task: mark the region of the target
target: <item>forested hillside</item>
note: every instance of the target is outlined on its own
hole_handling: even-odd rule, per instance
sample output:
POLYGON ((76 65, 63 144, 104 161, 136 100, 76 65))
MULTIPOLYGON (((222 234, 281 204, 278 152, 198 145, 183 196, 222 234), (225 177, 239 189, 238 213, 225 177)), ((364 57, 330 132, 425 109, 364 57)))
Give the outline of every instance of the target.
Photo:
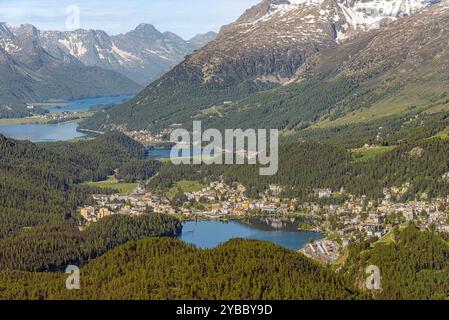
POLYGON ((449 246, 445 237, 429 231, 420 231, 414 224, 392 230, 391 242, 363 242, 351 245, 347 256, 336 271, 318 264, 299 254, 266 242, 251 240, 234 239, 214 249, 200 250, 174 239, 147 239, 128 243, 113 250, 87 264, 81 271, 81 291, 70 291, 65 288, 66 274, 30 272, 7 270, 0 271, 0 299, 18 298, 25 299, 235 299, 396 299, 402 300, 447 299, 449 290, 447 273, 449 265, 449 246), (381 273, 381 290, 367 291, 364 285, 367 277, 365 270, 368 265, 378 266, 381 273))
POLYGON ((81 186, 77 184, 86 181, 96 181, 104 179, 123 163, 132 159, 141 159, 144 155, 144 147, 121 134, 112 133, 95 139, 71 143, 60 143, 35 145, 29 142, 19 142, 0 136, 0 190, 0 239, 22 228, 51 223, 60 223, 75 218, 76 208, 90 199, 89 194, 94 191, 91 187, 81 186))
POLYGON ((449 245, 447 241, 447 236, 436 234, 430 231, 422 232, 413 224, 409 224, 404 230, 394 229, 391 243, 380 243, 373 246, 365 242, 353 245, 349 250, 349 254, 340 273, 352 278, 362 287, 366 278, 365 268, 369 265, 379 266, 381 278, 381 291, 374 292, 373 298, 394 300, 398 299, 407 300, 447 299, 449 295, 449 245))
POLYGON ((147 239, 136 242, 132 242, 111 251, 90 263, 81 270, 81 290, 76 292, 65 290, 65 274, 29 273, 6 271, 0 273, 0 298, 6 299, 11 297, 29 299, 178 299, 285 299, 289 300, 300 299, 350 299, 361 298, 360 294, 339 275, 299 254, 266 242, 236 239, 210 250, 200 250, 176 240, 165 239, 147 239))
POLYGON ((449 182, 445 177, 449 167, 449 140, 444 136, 413 140, 386 148, 379 155, 359 162, 360 153, 342 145, 310 141, 286 143, 281 146, 279 152, 279 169, 276 175, 270 176, 259 176, 257 165, 195 166, 176 166, 169 164, 164 164, 159 173, 150 183, 151 188, 165 190, 174 186, 175 182, 185 179, 206 182, 214 181, 222 177, 229 185, 233 182, 240 182, 246 187, 248 196, 257 197, 271 185, 276 184, 284 187, 284 196, 291 198, 297 198, 302 201, 313 200, 313 191, 317 188, 328 188, 337 192, 342 189, 348 194, 359 196, 365 195, 374 200, 381 198, 385 187, 395 187, 410 183, 410 187, 401 200, 405 201, 414 199, 422 193, 426 193, 429 198, 442 196, 449 194, 449 182))
POLYGON ((29 230, 21 231, 0 241, 0 269, 41 272, 46 271, 64 271, 67 266, 73 264, 80 266, 87 262, 128 241, 137 240, 148 237, 176 237, 180 232, 182 227, 179 221, 174 218, 157 214, 149 214, 138 217, 120 216, 112 216, 104 218, 81 232, 76 226, 68 224, 38 226, 29 230))

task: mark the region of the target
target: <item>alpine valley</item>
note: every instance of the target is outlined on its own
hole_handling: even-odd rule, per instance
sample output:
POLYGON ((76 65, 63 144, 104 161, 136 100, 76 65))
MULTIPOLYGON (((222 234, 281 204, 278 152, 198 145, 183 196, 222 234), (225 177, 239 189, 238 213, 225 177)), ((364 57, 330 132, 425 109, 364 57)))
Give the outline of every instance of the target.
MULTIPOLYGON (((111 36, 102 31, 78 30, 70 32, 40 31, 29 25, 13 28, 0 24, 0 100, 5 112, 13 112, 19 103, 71 97, 134 93, 133 98, 117 105, 97 106, 73 120, 91 135, 72 141, 33 143, 0 136, 0 299, 23 299, 298 300, 325 299, 448 300, 449 284, 449 0, 263 0, 218 32, 199 35, 187 41, 169 32, 162 33, 146 23, 127 33, 111 36), (194 120, 200 120, 204 129, 280 129, 278 171, 272 176, 259 175, 260 165, 240 164, 231 165, 211 164, 176 165, 166 160, 174 143, 168 137, 177 128, 191 129, 194 120), (67 265, 80 267, 82 290, 67 290, 67 265)), ((210 309, 190 309, 184 304, 179 313, 209 314, 210 309)), ((48 117, 66 116, 65 111, 52 111, 48 117)), ((38 116, 11 121, 44 121, 38 116)))
POLYGON ((134 94, 169 70, 188 54, 215 38, 214 32, 196 36, 189 42, 170 32, 160 33, 153 25, 142 24, 132 31, 112 37, 100 30, 78 30, 70 32, 40 31, 30 24, 10 29, 5 23, 0 23, 0 31, 0 105, 2 115, 16 116, 28 114, 24 106, 25 103, 41 102, 52 100, 134 94))

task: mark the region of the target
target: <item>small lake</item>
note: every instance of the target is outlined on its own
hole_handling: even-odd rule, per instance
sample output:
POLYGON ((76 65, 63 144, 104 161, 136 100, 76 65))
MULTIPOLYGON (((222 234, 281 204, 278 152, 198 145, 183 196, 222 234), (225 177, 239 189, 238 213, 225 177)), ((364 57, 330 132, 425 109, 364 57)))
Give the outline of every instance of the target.
POLYGON ((294 223, 288 221, 272 220, 255 218, 250 220, 238 221, 191 221, 183 223, 183 231, 179 238, 184 241, 200 248, 213 248, 233 238, 241 238, 262 240, 271 242, 292 250, 299 250, 312 240, 321 239, 322 235, 316 232, 303 232, 298 230, 294 223))
POLYGON ((122 95, 124 96, 105 97, 82 99, 74 99, 66 101, 63 101, 63 103, 67 103, 67 105, 59 107, 55 107, 45 108, 47 110, 51 112, 60 112, 67 111, 71 112, 78 111, 88 111, 91 107, 101 105, 106 105, 119 104, 127 101, 133 97, 132 95, 122 95))
POLYGON ((78 124, 74 123, 67 123, 65 124, 28 124, 8 125, 0 126, 0 133, 10 138, 18 140, 28 140, 35 143, 40 142, 44 142, 65 141, 83 137, 83 133, 77 131, 78 124))

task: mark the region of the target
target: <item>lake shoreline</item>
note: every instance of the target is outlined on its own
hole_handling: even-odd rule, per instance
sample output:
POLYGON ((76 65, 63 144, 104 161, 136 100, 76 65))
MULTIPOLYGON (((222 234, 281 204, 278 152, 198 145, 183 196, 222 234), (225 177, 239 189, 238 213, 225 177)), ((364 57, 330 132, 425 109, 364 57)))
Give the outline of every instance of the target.
POLYGON ((116 95, 116 96, 85 99, 64 100, 58 101, 56 100, 43 103, 36 103, 34 108, 45 109, 49 112, 45 115, 37 115, 30 117, 4 119, 0 119, 0 133, 11 139, 20 140, 27 140, 35 143, 46 142, 69 141, 91 136, 93 134, 102 134, 102 132, 84 130, 78 128, 78 123, 87 117, 92 116, 92 113, 88 111, 93 107, 100 106, 107 106, 119 104, 132 98, 132 95, 116 95))
POLYGON ((288 249, 295 251, 302 249, 310 242, 325 238, 324 234, 317 232, 305 232, 297 230, 287 223, 280 225, 276 225, 277 221, 273 220, 274 227, 268 224, 264 220, 254 217, 244 222, 245 219, 220 221, 221 220, 200 220, 182 221, 183 229, 180 236, 176 238, 187 243, 192 244, 201 249, 211 249, 236 238, 251 239, 270 242, 288 249))

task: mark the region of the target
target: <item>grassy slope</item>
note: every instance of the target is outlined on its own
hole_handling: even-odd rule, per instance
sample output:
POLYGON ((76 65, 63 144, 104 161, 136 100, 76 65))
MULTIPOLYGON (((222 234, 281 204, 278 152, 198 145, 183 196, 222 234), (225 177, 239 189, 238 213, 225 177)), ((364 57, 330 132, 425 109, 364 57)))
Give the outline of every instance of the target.
POLYGON ((449 110, 449 106, 446 95, 448 91, 440 82, 429 81, 420 83, 411 83, 398 92, 381 100, 376 102, 371 106, 367 108, 363 108, 349 113, 342 117, 332 121, 328 119, 322 119, 316 123, 314 127, 320 128, 345 125, 355 123, 362 123, 380 119, 394 115, 404 113, 413 109, 417 111, 423 111, 431 113, 449 110))
POLYGON ((195 181, 182 180, 177 182, 176 186, 170 189, 166 194, 166 196, 170 199, 174 197, 178 191, 178 189, 181 189, 184 193, 186 192, 190 192, 199 191, 205 187, 207 186, 195 181))
POLYGON ((361 148, 353 150, 352 149, 352 154, 353 158, 357 161, 368 161, 373 159, 387 152, 395 149, 395 146, 389 146, 385 147, 380 146, 376 147, 361 148))
POLYGON ((128 195, 138 187, 138 183, 126 183, 120 182, 114 177, 116 176, 110 176, 106 181, 94 182, 87 182, 83 184, 85 185, 92 186, 101 188, 108 189, 118 190, 121 194, 128 195))

